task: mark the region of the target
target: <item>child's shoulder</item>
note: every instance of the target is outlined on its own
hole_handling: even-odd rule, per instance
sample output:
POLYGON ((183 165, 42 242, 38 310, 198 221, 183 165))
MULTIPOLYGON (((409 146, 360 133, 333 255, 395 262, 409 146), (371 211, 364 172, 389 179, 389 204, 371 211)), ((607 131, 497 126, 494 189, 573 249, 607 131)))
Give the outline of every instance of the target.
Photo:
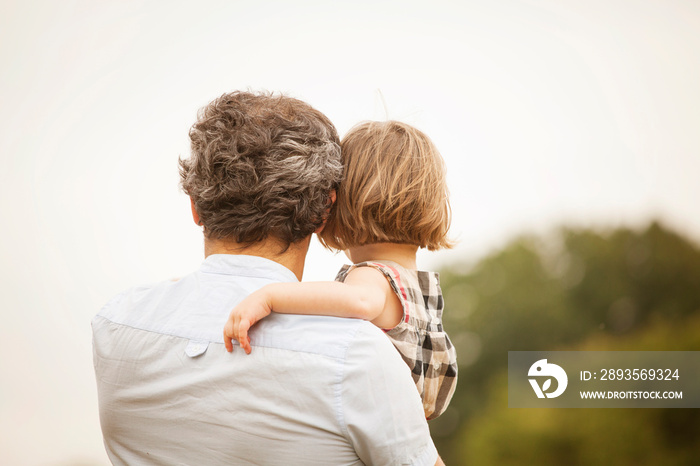
POLYGON ((349 274, 354 270, 362 268, 371 268, 381 273, 387 281, 393 291, 399 298, 403 302, 407 301, 415 303, 423 303, 424 297, 440 295, 439 276, 436 272, 418 270, 406 268, 395 262, 387 260, 376 260, 363 262, 350 265, 344 265, 339 272, 335 280, 344 282, 349 274))
POLYGON ((384 260, 371 260, 352 264, 347 264, 342 266, 336 277, 336 281, 344 281, 349 274, 355 270, 367 267, 378 271, 388 278, 391 279, 397 279, 400 275, 405 275, 411 272, 410 270, 406 269, 399 264, 392 261, 384 260))
POLYGON ((350 265, 343 265, 337 275, 336 279, 347 277, 348 274, 354 270, 361 267, 370 267, 376 269, 389 278, 396 279, 404 277, 409 280, 417 280, 418 282, 433 281, 439 282, 439 272, 409 268, 405 267, 398 263, 388 260, 371 260, 350 265))

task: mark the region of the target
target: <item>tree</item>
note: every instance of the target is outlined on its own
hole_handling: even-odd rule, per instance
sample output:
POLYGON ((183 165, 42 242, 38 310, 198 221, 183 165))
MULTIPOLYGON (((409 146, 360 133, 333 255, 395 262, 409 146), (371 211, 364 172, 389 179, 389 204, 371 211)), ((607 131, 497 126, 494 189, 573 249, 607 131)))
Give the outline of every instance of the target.
POLYGON ((614 457, 622 464, 652 464, 651 459, 667 453, 668 439, 677 439, 672 457, 680 463, 692 453, 699 457, 697 447, 678 436, 679 425, 689 423, 700 424, 696 410, 625 410, 625 415, 614 414, 618 410, 527 410, 529 418, 537 411, 534 421, 507 408, 503 398, 506 388, 507 352, 519 350, 599 350, 623 346, 633 350, 700 350, 700 332, 682 332, 683 338, 669 332, 689 328, 700 330, 700 249, 688 240, 655 222, 643 231, 620 229, 608 232, 565 228, 544 237, 522 236, 463 272, 458 264, 441 271, 441 284, 446 301, 445 326, 457 349, 460 369, 457 391, 448 411, 430 424, 438 447, 448 464, 526 463, 525 458, 551 459, 552 463, 596 464, 598 457, 581 449, 582 444, 614 457), (614 426, 607 438, 621 440, 621 432, 627 432, 637 446, 632 449, 598 439, 592 432, 604 426, 614 426))

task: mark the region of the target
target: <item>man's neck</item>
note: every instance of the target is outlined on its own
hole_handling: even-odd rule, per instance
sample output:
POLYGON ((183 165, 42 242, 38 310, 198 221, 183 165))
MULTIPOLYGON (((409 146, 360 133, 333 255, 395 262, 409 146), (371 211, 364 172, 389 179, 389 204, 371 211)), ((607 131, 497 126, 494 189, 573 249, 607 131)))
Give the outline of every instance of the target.
POLYGON ((311 236, 301 241, 291 244, 284 252, 284 246, 280 241, 275 238, 270 237, 265 240, 249 245, 236 242, 224 239, 213 239, 205 237, 204 242, 205 258, 213 254, 247 255, 261 257, 276 262, 292 271, 297 277, 300 282, 302 278, 306 256, 310 242, 311 236))

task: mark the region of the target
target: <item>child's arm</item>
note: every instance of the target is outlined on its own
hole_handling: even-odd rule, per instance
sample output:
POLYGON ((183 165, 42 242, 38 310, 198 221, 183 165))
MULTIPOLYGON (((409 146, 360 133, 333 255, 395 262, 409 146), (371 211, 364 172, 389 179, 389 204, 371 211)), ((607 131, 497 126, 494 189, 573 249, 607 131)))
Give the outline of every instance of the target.
POLYGON ((224 341, 227 351, 233 351, 232 339, 236 339, 248 355, 251 351, 248 330, 254 324, 272 312, 312 315, 324 315, 365 319, 382 328, 394 327, 400 320, 403 314, 401 304, 381 272, 369 267, 359 267, 349 273, 344 283, 333 282, 277 283, 268 285, 248 296, 233 309, 224 328, 224 341))

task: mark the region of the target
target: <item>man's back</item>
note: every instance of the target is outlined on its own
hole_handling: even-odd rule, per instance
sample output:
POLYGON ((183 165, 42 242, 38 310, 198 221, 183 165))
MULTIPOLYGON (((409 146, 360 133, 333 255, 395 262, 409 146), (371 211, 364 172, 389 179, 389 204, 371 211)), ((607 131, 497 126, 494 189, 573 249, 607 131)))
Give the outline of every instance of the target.
POLYGON ((407 464, 435 464, 436 453, 422 415, 422 407, 407 367, 381 331, 369 323, 358 320, 273 314, 251 330, 254 349, 250 356, 237 348, 232 355, 223 350, 222 326, 231 308, 248 293, 273 281, 296 281, 293 273, 275 262, 252 256, 210 255, 199 270, 177 282, 167 282, 152 287, 129 290, 113 299, 93 320, 94 350, 102 426, 108 453, 115 464, 407 464))

